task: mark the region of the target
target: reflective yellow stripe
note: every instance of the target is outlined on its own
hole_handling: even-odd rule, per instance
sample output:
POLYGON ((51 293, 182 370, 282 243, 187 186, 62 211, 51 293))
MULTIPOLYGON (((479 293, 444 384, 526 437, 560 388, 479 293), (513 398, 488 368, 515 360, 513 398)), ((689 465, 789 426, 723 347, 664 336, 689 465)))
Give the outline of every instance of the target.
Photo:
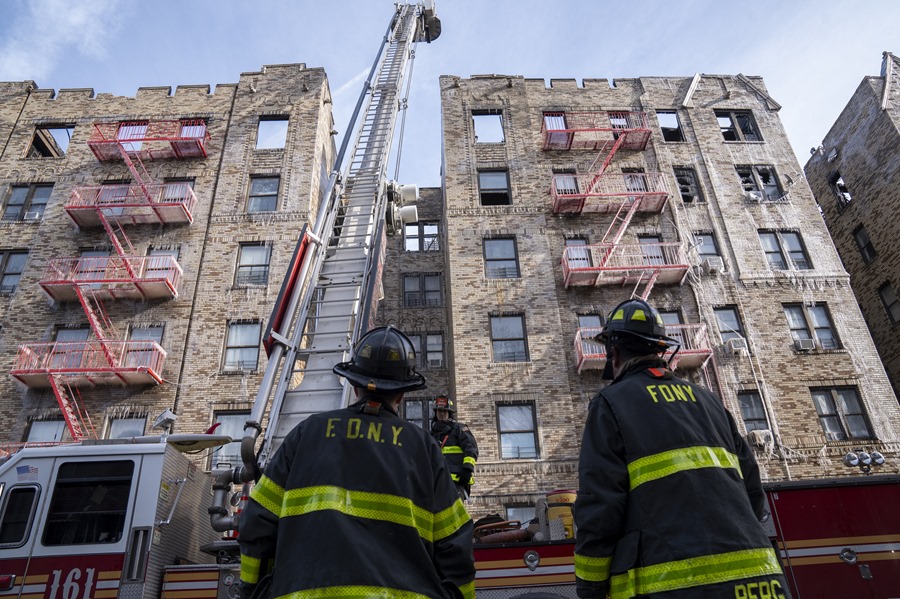
POLYGON ((260 559, 242 555, 240 565, 240 579, 245 582, 251 584, 257 584, 259 581, 259 576, 261 563, 260 559))
POLYGON ((576 577, 589 582, 600 582, 609 579, 611 561, 611 557, 592 557, 576 554, 575 555, 575 571, 576 577))
POLYGON ((334 510, 350 516, 390 522, 415 528, 420 536, 427 541, 434 542, 449 536, 470 520, 460 500, 450 507, 436 515, 416 505, 409 498, 388 494, 353 491, 333 486, 318 486, 286 491, 280 517, 299 516, 323 510, 334 510))
POLYGON ((460 446, 445 446, 441 448, 443 454, 461 454, 464 452, 460 446))
POLYGON ((263 475, 251 491, 250 497, 256 501, 263 507, 277 516, 280 514, 284 495, 284 489, 269 478, 263 475))
POLYGON ((631 487, 632 491, 641 484, 662 478, 675 473, 689 470, 714 467, 721 468, 734 468, 742 476, 737 456, 720 447, 697 446, 667 451, 638 459, 628 465, 631 487))
POLYGON ((649 566, 636 568, 625 573, 611 576, 610 599, 627 599, 638 595, 658 593, 761 576, 782 574, 774 550, 767 548, 760 548, 691 558, 649 566))
POLYGON ((364 586, 335 586, 297 591, 280 596, 276 599, 322 599, 338 597, 348 599, 367 599, 371 598, 380 599, 428 599, 428 597, 417 593, 384 587, 364 586))
POLYGON ((475 585, 473 581, 459 587, 464 599, 474 599, 476 595, 475 594, 475 585))
POLYGON ((474 467, 476 464, 476 459, 470 456, 466 456, 463 460, 463 464, 470 464, 474 467))

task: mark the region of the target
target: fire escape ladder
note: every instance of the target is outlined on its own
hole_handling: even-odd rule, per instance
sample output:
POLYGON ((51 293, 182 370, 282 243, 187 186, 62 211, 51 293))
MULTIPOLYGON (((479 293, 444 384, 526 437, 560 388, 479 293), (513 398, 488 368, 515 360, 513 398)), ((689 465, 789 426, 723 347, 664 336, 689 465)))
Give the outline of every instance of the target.
POLYGON ((96 295, 91 285, 77 285, 73 287, 87 317, 91 328, 100 345, 110 367, 115 367, 117 362, 107 342, 110 336, 115 337, 115 331, 102 302, 96 295))
POLYGON ((588 170, 589 173, 593 173, 593 177, 588 184, 585 193, 588 194, 594 194, 605 172, 619 148, 621 147, 625 139, 625 134, 619 133, 615 140, 607 141, 598 153, 596 157, 588 170))
POLYGON ((112 222, 108 219, 104 208, 98 206, 97 213, 99 219, 110 239, 117 254, 122 260, 126 270, 130 278, 135 279, 136 274, 130 257, 136 253, 134 248, 123 227, 120 221, 116 220, 112 222))
POLYGON ((659 276, 660 271, 658 268, 651 271, 649 277, 644 278, 648 271, 645 270, 637 279, 634 289, 631 298, 640 298, 646 302, 654 285, 659 276), (638 288, 642 282, 645 284, 643 292, 638 295, 638 288))
POLYGON ((84 439, 85 435, 83 424, 83 420, 80 410, 70 386, 59 381, 56 376, 52 375, 48 377, 52 389, 64 418, 73 441, 80 442, 84 439))
POLYGON ((146 184, 151 183, 151 178, 143 163, 137 153, 133 153, 134 159, 132 160, 131 154, 125 147, 125 143, 119 142, 117 146, 123 158, 123 160, 131 172, 136 184, 141 188, 142 193, 148 202, 153 203, 153 198, 151 193, 146 184))

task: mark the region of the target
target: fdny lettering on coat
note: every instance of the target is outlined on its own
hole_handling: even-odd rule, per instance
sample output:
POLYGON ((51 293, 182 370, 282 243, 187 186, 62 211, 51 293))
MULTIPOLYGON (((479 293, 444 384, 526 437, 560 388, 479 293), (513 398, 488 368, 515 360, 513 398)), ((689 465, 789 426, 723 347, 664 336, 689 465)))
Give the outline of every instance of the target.
POLYGON ((735 585, 734 589, 735 593, 735 599, 784 599, 785 595, 781 592, 782 588, 778 579, 772 579, 769 581, 762 581, 735 585))
POLYGON ((691 401, 696 403, 696 399, 694 395, 693 390, 689 385, 677 384, 660 384, 658 385, 647 385, 646 388, 654 403, 659 403, 660 398, 670 403, 677 401, 691 401))
POLYGON ((374 422, 365 422, 359 418, 350 418, 345 420, 341 418, 328 418, 325 434, 326 438, 340 437, 348 439, 363 439, 377 443, 391 442, 395 446, 402 446, 399 436, 403 430, 402 426, 391 425, 389 431, 382 423, 374 422))

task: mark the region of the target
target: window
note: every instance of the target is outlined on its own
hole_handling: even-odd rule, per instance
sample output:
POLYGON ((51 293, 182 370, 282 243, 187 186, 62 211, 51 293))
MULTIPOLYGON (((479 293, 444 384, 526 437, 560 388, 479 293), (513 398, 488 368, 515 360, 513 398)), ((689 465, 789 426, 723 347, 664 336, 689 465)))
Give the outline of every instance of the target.
POLYGON ((40 489, 34 486, 25 486, 15 485, 9 491, 0 520, 0 545, 7 546, 17 546, 23 544, 28 537, 40 489))
POLYGON ((853 236, 865 265, 870 263, 876 258, 877 254, 866 230, 862 224, 853 231, 853 236))
POLYGON ((656 266, 665 265, 665 258, 663 254, 660 237, 658 236, 639 236, 638 239, 643 257, 643 263, 647 266, 656 266))
POLYGON ((404 246, 406 251, 416 252, 433 251, 440 251, 440 246, 439 227, 438 223, 421 221, 417 223, 409 224, 404 225, 404 246))
POLYGON ((535 506, 506 506, 505 508, 507 521, 518 521, 521 523, 526 524, 536 518, 535 506))
POLYGON ((588 268, 592 266, 591 254, 590 250, 587 246, 587 240, 584 238, 567 238, 565 241, 565 254, 568 265, 570 269, 584 268, 588 268))
POLYGON ((578 179, 575 171, 570 169, 553 169, 553 184, 556 195, 579 195, 578 179))
POLYGON ((157 248, 149 248, 147 264, 144 274, 144 278, 151 279, 168 279, 173 277, 177 272, 177 260, 179 253, 179 249, 157 248))
POLYGON ((504 239, 484 239, 483 244, 485 267, 485 278, 492 279, 520 278, 520 273, 517 252, 517 245, 514 237, 504 239))
POLYGON ((809 340, 816 340, 822 349, 839 349, 840 344, 835 334, 833 325, 826 304, 821 303, 811 305, 799 304, 784 305, 784 308, 792 338, 796 341, 809 340))
POLYGON ((63 328, 56 330, 55 341, 56 342, 51 360, 51 368, 58 369, 76 369, 80 368, 85 357, 87 346, 87 341, 92 331, 87 325, 76 328, 63 328))
POLYGON ((622 171, 627 192, 645 192, 649 191, 647 179, 643 168, 623 168, 622 171))
POLYGON ((605 347, 601 344, 593 339, 596 335, 600 333, 603 325, 603 317, 599 314, 578 314, 577 317, 579 329, 582 333, 581 339, 582 349, 585 354, 605 354, 605 347))
POLYGON ((508 179, 508 172, 504 170, 493 170, 491 171, 478 171, 478 178, 480 203, 485 206, 506 205, 511 205, 511 197, 508 179))
POLYGON ((657 111, 657 117, 659 121, 664 141, 671 142, 680 142, 685 141, 677 113, 674 111, 657 111))
POLYGON ((130 460, 111 461, 83 461, 62 463, 59 468, 47 515, 47 521, 42 541, 45 546, 73 545, 104 543, 116 543, 122 540, 134 470, 134 462, 130 460))
POLYGON ((45 126, 37 127, 29 149, 26 156, 28 158, 55 157, 57 158, 65 156, 71 138, 74 131, 75 125, 49 125, 45 126))
POLYGON ((256 149, 280 149, 284 148, 287 136, 288 124, 288 117, 284 116, 278 116, 274 117, 261 117, 258 124, 256 149))
POLYGON ((250 410, 242 411, 214 412, 214 423, 220 423, 219 427, 215 429, 215 434, 229 436, 233 439, 231 443, 215 448, 212 453, 212 468, 228 464, 232 466, 238 466, 242 464, 240 453, 241 441, 244 435, 244 427, 250 416, 250 410))
POLYGON ((895 292, 890 284, 888 283, 879 288, 879 295, 887 311, 892 324, 897 324, 900 320, 900 303, 895 292))
POLYGON ((737 394, 739 404, 744 425, 747 432, 755 430, 764 430, 769 428, 765 409, 759 392, 755 390, 749 391, 742 391, 737 394))
POLYGON ((248 213, 273 212, 277 210, 277 202, 280 180, 280 176, 272 176, 270 177, 252 177, 251 180, 249 197, 247 209, 248 213))
POLYGON ((428 333, 424 335, 418 334, 412 334, 408 335, 418 356, 417 365, 422 368, 443 368, 444 364, 443 333, 428 333), (422 342, 424 337, 425 342, 424 349, 422 342))
POLYGON ((30 185, 11 186, 2 217, 2 221, 37 221, 42 219, 53 188, 53 184, 36 184, 30 185))
POLYGON ((133 326, 129 333, 129 343, 126 350, 125 367, 140 367, 157 368, 160 352, 153 344, 161 345, 164 330, 164 326, 133 326))
POLYGON ((0 252, 0 295, 8 295, 15 292, 20 281, 28 255, 27 251, 21 252, 0 252))
POLYGON ((744 333, 738 312, 736 307, 722 307, 714 309, 718 328, 723 342, 724 343, 733 338, 746 338, 744 333))
POLYGON ((835 441, 853 439, 871 439, 873 436, 859 397, 855 387, 836 387, 834 388, 811 388, 811 393, 822 428, 828 441, 835 441))
POLYGON ((235 279, 235 286, 249 286, 264 285, 268 283, 271 246, 264 244, 240 244, 238 254, 238 261, 235 279))
POLYGON ((687 203, 695 202, 703 202, 704 200, 694 168, 690 167, 674 167, 674 172, 681 197, 683 201, 687 203))
POLYGON ((260 336, 260 322, 243 322, 233 321, 228 323, 227 337, 225 353, 224 371, 236 371, 255 370, 258 364, 260 336))
POLYGON ((65 421, 61 419, 53 420, 32 420, 29 426, 28 433, 25 440, 28 443, 57 443, 61 442, 67 427, 65 421))
POLYGON ((778 201, 782 199, 783 195, 773 167, 769 166, 737 166, 736 170, 739 177, 742 188, 747 198, 757 201, 778 201))
POLYGON ((404 397, 402 404, 403 415, 404 419, 426 430, 429 430, 430 412, 430 408, 431 400, 420 398, 412 398, 404 397))
POLYGON ((715 111, 715 115, 717 119, 724 141, 741 141, 745 142, 754 141, 762 141, 755 122, 750 111, 715 111))
POLYGON ((107 438, 112 439, 121 439, 126 438, 139 437, 143 435, 145 431, 146 422, 146 418, 115 418, 110 420, 110 424, 107 438))
POLYGON ((568 131, 566 117, 565 113, 557 112, 545 112, 543 115, 543 125, 545 132, 545 148, 552 149, 568 148, 572 138, 572 133, 568 131))
POLYGON ((472 111, 476 143, 500 143, 504 142, 504 137, 502 115, 502 110, 478 110, 480 111, 472 111))
POLYGON ((191 192, 194 187, 194 179, 166 179, 164 182, 163 196, 162 201, 165 203, 183 203, 188 201, 191 197, 191 192))
POLYGON ((835 172, 831 177, 830 182, 837 196, 839 210, 850 204, 852 200, 852 196, 849 191, 847 186, 845 183, 843 178, 839 172, 835 172))
POLYGON ((785 270, 789 268, 799 270, 807 270, 812 268, 799 233, 787 231, 759 231, 759 236, 769 267, 776 270, 785 270))
POLYGON ((680 325, 684 324, 680 311, 675 310, 673 311, 658 311, 666 328, 666 334, 679 342, 681 349, 685 348, 684 330, 680 327, 672 327, 672 325, 680 325))
POLYGON ((416 274, 404 275, 403 285, 404 287, 404 307, 442 306, 441 279, 440 274, 423 274, 416 274))
POLYGON ((530 403, 507 405, 498 405, 497 412, 501 459, 533 459, 538 457, 534 403, 530 403))
POLYGON ((525 330, 524 315, 513 315, 509 316, 490 316, 490 329, 494 362, 525 362, 529 360, 527 349, 527 340, 525 330))
POLYGON ((132 122, 123 122, 119 123, 117 131, 116 138, 127 151, 134 152, 140 151, 143 141, 147 136, 149 121, 134 121, 132 122))
POLYGON ((698 253, 701 259, 708 257, 715 257, 720 255, 714 235, 711 233, 695 233, 694 237, 698 253))

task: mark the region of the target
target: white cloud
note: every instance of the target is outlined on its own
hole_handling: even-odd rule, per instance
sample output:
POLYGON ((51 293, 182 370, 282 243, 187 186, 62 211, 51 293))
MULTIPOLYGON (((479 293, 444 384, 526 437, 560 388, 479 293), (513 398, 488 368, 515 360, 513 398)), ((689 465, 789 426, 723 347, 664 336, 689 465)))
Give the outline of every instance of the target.
POLYGON ((96 59, 107 55, 107 44, 117 33, 121 23, 120 13, 122 0, 32 0, 16 4, 23 10, 8 22, 8 34, 0 46, 0 80, 12 81, 47 77, 63 57, 73 54, 96 59))

